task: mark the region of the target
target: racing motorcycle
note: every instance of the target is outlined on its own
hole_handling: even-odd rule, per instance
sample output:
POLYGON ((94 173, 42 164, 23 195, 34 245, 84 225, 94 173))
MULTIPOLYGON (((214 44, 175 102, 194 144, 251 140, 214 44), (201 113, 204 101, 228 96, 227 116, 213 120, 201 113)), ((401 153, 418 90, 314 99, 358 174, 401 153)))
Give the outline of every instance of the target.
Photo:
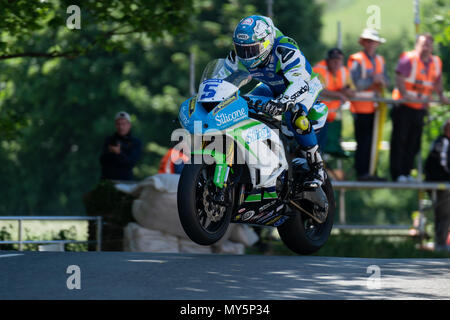
MULTIPOLYGON (((320 249, 327 241, 331 232, 335 210, 334 192, 327 176, 322 186, 308 190, 303 188, 303 184, 310 170, 306 159, 302 158, 292 134, 281 120, 264 114, 261 107, 270 99, 264 96, 240 95, 240 89, 252 79, 246 70, 239 70, 227 75, 222 74, 224 59, 211 61, 205 68, 197 94, 184 102, 180 107, 179 120, 183 128, 187 130, 190 144, 194 141, 189 164, 185 164, 179 180, 177 202, 180 221, 190 239, 200 245, 212 245, 223 237, 230 223, 238 223, 261 226, 276 227, 281 239, 288 248, 298 254, 311 254, 320 249)), ((292 104, 288 108, 299 107, 292 104)))

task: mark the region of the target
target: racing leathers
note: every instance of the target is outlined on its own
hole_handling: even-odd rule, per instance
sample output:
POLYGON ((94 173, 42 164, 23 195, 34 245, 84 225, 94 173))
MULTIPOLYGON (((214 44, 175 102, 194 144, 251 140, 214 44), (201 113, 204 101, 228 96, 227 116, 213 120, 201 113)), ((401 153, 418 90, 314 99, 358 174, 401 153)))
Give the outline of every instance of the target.
POLYGON ((225 61, 223 73, 231 73, 239 69, 245 69, 251 74, 252 78, 261 82, 247 95, 252 96, 264 96, 273 98, 265 106, 264 111, 274 116, 284 114, 287 126, 293 134, 312 170, 311 177, 305 181, 304 186, 313 188, 321 185, 324 180, 323 162, 319 152, 316 134, 325 124, 328 110, 326 105, 316 100, 323 88, 318 76, 313 71, 310 65, 294 40, 284 35, 276 28, 276 34, 275 42, 271 53, 262 64, 254 68, 247 68, 241 64, 234 51, 229 53, 225 61))

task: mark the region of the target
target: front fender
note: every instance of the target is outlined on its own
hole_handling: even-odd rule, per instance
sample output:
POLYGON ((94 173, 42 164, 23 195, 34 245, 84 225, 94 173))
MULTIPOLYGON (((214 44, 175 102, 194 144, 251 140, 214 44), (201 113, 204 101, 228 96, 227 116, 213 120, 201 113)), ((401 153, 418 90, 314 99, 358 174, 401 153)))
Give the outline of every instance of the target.
POLYGON ((204 149, 202 150, 195 150, 191 153, 192 155, 191 159, 194 159, 194 165, 196 161, 200 155, 203 163, 208 162, 212 161, 216 164, 214 176, 213 181, 216 186, 220 188, 224 187, 228 174, 230 167, 228 167, 226 159, 226 155, 220 152, 213 150, 204 149), (212 160, 208 161, 210 160, 205 161, 208 158, 212 160))

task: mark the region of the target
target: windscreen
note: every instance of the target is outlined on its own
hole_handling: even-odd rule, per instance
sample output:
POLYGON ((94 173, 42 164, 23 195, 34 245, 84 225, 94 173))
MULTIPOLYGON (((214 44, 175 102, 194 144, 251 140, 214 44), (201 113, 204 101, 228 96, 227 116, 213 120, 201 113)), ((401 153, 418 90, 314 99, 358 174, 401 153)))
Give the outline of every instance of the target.
POLYGON ((250 82, 251 76, 248 71, 239 69, 235 71, 231 72, 225 67, 225 59, 216 59, 207 64, 206 68, 205 68, 201 78, 200 85, 204 81, 208 79, 220 79, 228 82, 239 88, 250 82))

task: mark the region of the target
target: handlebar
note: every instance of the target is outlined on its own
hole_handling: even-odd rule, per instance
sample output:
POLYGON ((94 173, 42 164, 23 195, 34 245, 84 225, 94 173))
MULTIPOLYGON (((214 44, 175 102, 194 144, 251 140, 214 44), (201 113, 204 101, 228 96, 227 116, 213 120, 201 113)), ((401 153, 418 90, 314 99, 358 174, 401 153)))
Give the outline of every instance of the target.
MULTIPOLYGON (((241 96, 247 101, 249 109, 251 109, 257 112, 261 112, 264 113, 263 108, 268 102, 267 101, 264 105, 261 100, 258 100, 254 101, 250 98, 246 96, 241 96)), ((291 111, 296 112, 301 108, 298 103, 296 104, 290 101, 288 101, 285 105, 285 112, 291 110, 291 111)))

